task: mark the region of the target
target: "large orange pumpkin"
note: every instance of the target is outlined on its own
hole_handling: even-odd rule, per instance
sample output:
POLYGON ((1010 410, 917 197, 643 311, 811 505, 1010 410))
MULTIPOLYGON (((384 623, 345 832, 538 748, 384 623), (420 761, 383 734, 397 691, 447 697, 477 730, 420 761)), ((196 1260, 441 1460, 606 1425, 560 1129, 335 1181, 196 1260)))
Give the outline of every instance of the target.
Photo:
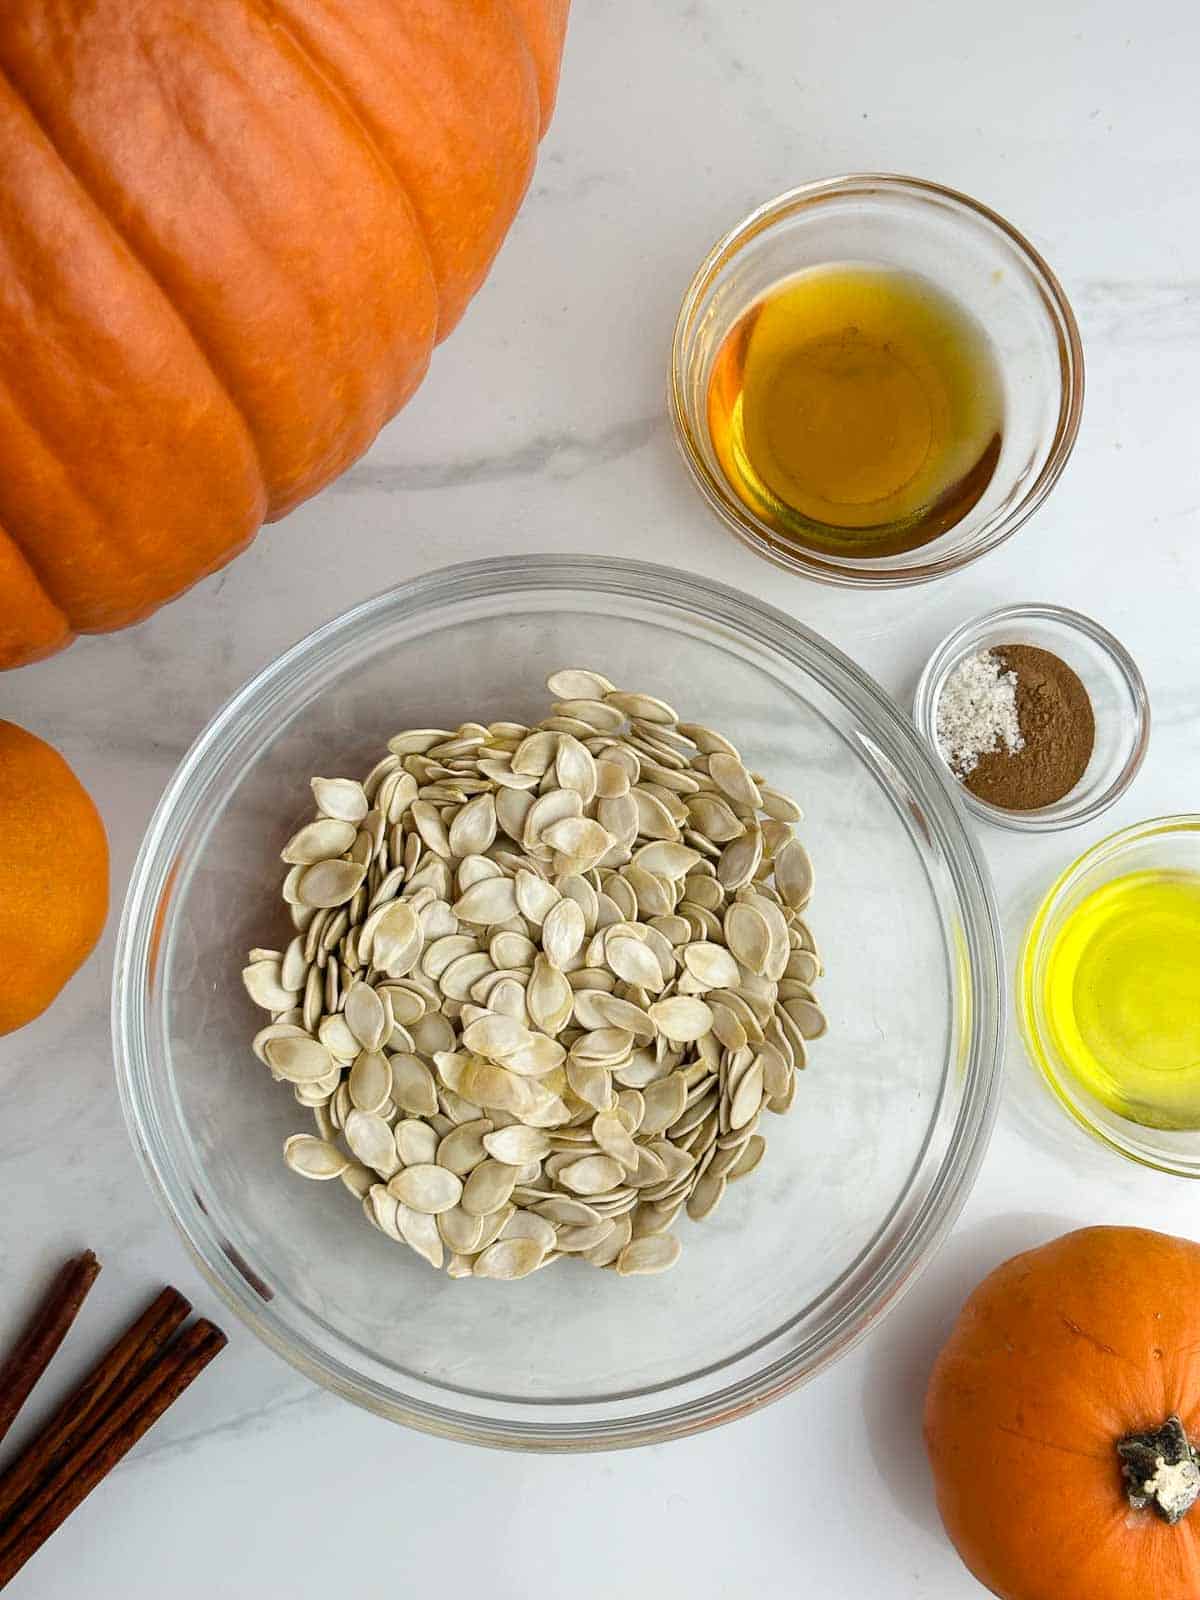
POLYGON ((77 631, 105 631, 134 622, 232 558, 266 519, 276 519, 344 471, 418 386, 435 343, 452 329, 483 278, 524 194, 554 99, 568 0, 4 0, 0 7, 0 665, 14 666, 62 648, 77 631))
POLYGON ((970 1297, 933 1373, 926 1401, 925 1432, 943 1523, 960 1554, 979 1581, 1005 1600, 1196 1600, 1200 1595, 1200 1509, 1190 1510, 1200 1490, 1196 1443, 1200 1438, 1200 1244, 1139 1229, 1099 1227, 1076 1232, 1013 1259, 992 1273, 970 1297))
POLYGON ((12 723, 0 721, 0 1036, 26 1024, 46 1008, 93 948, 104 926, 108 901, 108 847, 104 828, 94 804, 63 757, 41 739, 12 723))

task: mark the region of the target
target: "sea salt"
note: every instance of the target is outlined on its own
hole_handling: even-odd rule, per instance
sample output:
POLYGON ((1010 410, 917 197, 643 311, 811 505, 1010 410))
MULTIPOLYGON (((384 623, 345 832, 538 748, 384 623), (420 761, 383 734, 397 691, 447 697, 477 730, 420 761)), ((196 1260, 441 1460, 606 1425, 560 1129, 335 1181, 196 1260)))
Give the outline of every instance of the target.
POLYGON ((984 650, 964 658, 947 678, 936 706, 936 736, 940 753, 959 779, 971 775, 982 756, 1004 750, 1010 754, 1023 748, 1016 706, 1017 674, 1005 669, 995 652, 984 650))

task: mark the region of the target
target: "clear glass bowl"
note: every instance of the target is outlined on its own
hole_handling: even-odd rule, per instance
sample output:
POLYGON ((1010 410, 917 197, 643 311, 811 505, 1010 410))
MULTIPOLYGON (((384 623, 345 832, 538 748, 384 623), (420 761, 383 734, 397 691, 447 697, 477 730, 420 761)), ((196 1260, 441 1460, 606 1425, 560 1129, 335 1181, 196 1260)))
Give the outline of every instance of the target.
POLYGON ((1149 743, 1150 709, 1146 687, 1137 666, 1119 641, 1100 625, 1080 613, 1052 605, 1020 604, 1002 608, 959 626, 933 653, 914 692, 914 721, 932 749, 938 753, 936 734, 937 705, 948 678, 965 656, 1009 644, 1035 645, 1056 655, 1078 674, 1091 700, 1095 718, 1095 743, 1089 763, 1077 785, 1056 803, 1030 811, 1009 811, 985 802, 960 783, 961 800, 976 815, 999 826, 1033 833, 1074 827, 1098 817, 1124 793, 1141 767, 1149 743))
POLYGON ((919 179, 883 174, 859 174, 806 184, 760 206, 718 242, 698 270, 683 300, 674 335, 669 394, 670 411, 685 460, 707 503, 743 542, 781 566, 810 577, 846 585, 898 586, 933 579, 967 565, 1013 534, 1049 495, 1074 446, 1083 407, 1083 350, 1073 314, 1059 281, 1032 245, 999 215, 964 194, 919 179), (806 268, 841 261, 859 261, 919 273, 964 308, 988 332, 1004 388, 1005 414, 1002 451, 989 487, 969 513, 948 531, 916 550, 885 556, 849 556, 804 549, 783 539, 745 505, 727 481, 710 438, 706 417, 708 388, 715 359, 732 325, 775 283, 806 268))
POLYGON ((845 1352, 895 1300, 944 1237, 973 1180, 996 1108, 1002 1026, 1003 962, 988 880, 944 775, 893 702, 841 653, 773 608, 718 585, 642 563, 529 555, 441 571, 363 604, 311 635, 248 683, 200 736, 161 800, 132 876, 113 981, 117 1072, 131 1135, 153 1186, 213 1285, 258 1335, 315 1380, 384 1416, 458 1439, 536 1449, 604 1448, 665 1439, 733 1418, 785 1392, 845 1352), (703 1225, 681 1224, 683 1259, 668 1275, 631 1280, 564 1262, 517 1285, 450 1280, 369 1228, 343 1187, 302 1182, 282 1164, 282 1139, 311 1120, 253 1058, 248 1043, 260 1021, 238 978, 247 948, 284 938, 278 850, 305 809, 312 773, 365 772, 395 727, 526 716, 545 706, 544 677, 561 664, 584 664, 664 696, 735 738, 747 759, 800 799, 818 880, 812 918, 828 969, 821 996, 832 1025, 813 1053, 791 1116, 770 1119, 765 1161, 703 1225))
POLYGON ((1087 896, 1119 876, 1141 871, 1200 874, 1200 814, 1151 819, 1109 836, 1075 860, 1050 888, 1030 923, 1023 946, 1018 976, 1018 1014, 1027 1051, 1058 1100, 1083 1128, 1113 1149, 1140 1164, 1182 1177, 1200 1178, 1200 1131, 1177 1131, 1147 1127, 1123 1117, 1085 1086, 1070 1070, 1057 1045, 1049 1019, 1045 993, 1048 959, 1065 921, 1087 896))

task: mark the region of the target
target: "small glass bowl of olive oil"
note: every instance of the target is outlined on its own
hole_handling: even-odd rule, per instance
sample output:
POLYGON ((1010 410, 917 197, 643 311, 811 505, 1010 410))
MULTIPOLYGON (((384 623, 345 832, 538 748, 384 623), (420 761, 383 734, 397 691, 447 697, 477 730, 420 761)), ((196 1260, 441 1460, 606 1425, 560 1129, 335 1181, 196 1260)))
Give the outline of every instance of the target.
POLYGON ((1049 493, 1073 447, 1082 407, 1082 353, 1075 321, 1062 289, 1041 257, 1004 220, 964 195, 920 180, 866 174, 807 185, 761 207, 716 245, 689 287, 675 331, 670 394, 671 412, 684 457, 709 504, 741 539, 786 568, 835 583, 896 585, 932 578, 968 563, 1014 532, 1049 493))
POLYGON ((1020 962, 1018 1003, 1021 1025, 1029 1054, 1062 1104, 1088 1131, 1132 1160, 1178 1175, 1200 1178, 1200 814, 1147 821, 1109 837, 1080 857, 1050 889, 1030 924, 1020 962))

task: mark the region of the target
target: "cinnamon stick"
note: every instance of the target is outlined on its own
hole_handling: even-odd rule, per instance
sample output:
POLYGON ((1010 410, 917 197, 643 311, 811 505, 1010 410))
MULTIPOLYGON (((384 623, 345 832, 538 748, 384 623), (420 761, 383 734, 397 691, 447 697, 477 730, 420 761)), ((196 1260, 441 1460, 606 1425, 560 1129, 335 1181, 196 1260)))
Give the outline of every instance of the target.
POLYGON ((0 1539, 0 1588, 4 1587, 222 1349, 227 1341, 223 1332, 205 1319, 199 1319, 183 1332, 110 1409, 87 1435, 76 1441, 59 1465, 19 1507, 0 1539))
POLYGON ((100 1270, 100 1264, 94 1253, 89 1250, 64 1264, 12 1352, 0 1370, 0 1442, 4 1438, 20 1410, 68 1332, 100 1270))
POLYGON ((64 1402, 40 1436, 0 1477, 0 1525, 23 1495, 48 1471, 57 1466, 67 1447, 133 1384, 142 1371, 190 1314, 190 1304, 175 1288, 165 1288, 144 1313, 121 1335, 78 1388, 64 1402))

